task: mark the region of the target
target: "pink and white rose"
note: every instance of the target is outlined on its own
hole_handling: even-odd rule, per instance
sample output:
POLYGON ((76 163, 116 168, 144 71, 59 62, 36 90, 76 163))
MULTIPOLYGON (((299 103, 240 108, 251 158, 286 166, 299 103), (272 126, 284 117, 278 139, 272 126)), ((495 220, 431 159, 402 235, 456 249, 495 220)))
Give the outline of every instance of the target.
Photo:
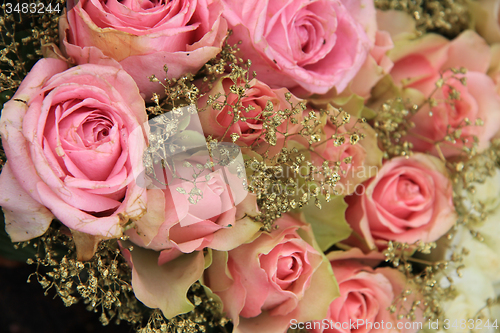
MULTIPOLYGON (((355 194, 345 198, 349 206, 346 211, 346 219, 353 229, 366 243, 370 249, 385 248, 387 241, 405 242, 411 244, 418 241, 429 242, 437 240, 453 226, 457 218, 452 200, 453 191, 451 182, 444 164, 438 159, 429 155, 417 153, 408 158, 399 157, 386 161, 375 177, 362 184, 362 195, 355 194)), ((356 243, 357 237, 351 237, 349 242, 356 243)))
POLYGON ((196 203, 191 202, 187 196, 176 191, 177 188, 184 188, 188 194, 193 189, 195 185, 184 183, 171 183, 173 188, 148 190, 148 211, 139 221, 148 225, 157 225, 158 230, 152 239, 144 238, 139 230, 131 229, 127 233, 131 241, 142 247, 161 252, 159 262, 164 263, 176 258, 183 253, 189 253, 202 250, 206 247, 223 251, 230 250, 254 238, 262 226, 251 218, 259 213, 254 195, 249 195, 238 205, 231 204, 231 192, 221 175, 214 175, 209 182, 198 182, 197 186, 204 197, 196 203))
POLYGON ((222 300, 226 314, 234 323, 234 332, 286 332, 292 320, 305 321, 324 318, 329 304, 338 295, 335 281, 328 263, 321 252, 317 249, 310 226, 287 214, 275 222, 280 227, 269 233, 263 233, 253 241, 228 252, 213 251, 213 262, 205 272, 204 283, 222 300))
POLYGON ((165 78, 164 65, 168 66, 168 78, 176 78, 189 73, 195 73, 210 59, 219 53, 227 33, 227 22, 221 18, 223 4, 218 0, 183 0, 165 1, 153 0, 149 1, 131 0, 124 1, 112 0, 79 0, 60 20, 61 48, 76 64, 106 62, 111 58, 116 61, 134 78, 142 93, 149 97, 155 92, 163 95, 163 87, 158 83, 148 81, 151 75, 155 75, 160 81, 165 78))
POLYGON ((334 87, 339 93, 343 91, 362 66, 372 45, 366 31, 376 26, 375 8, 372 1, 306 0, 277 1, 261 0, 250 2, 242 2, 238 0, 224 0, 224 15, 233 31, 230 41, 232 43, 242 41, 239 55, 252 61, 252 69, 257 72, 258 78, 273 88, 286 87, 297 95, 324 94, 334 87))
POLYGON ((146 146, 148 133, 147 116, 144 102, 134 81, 126 72, 118 68, 88 64, 67 69, 65 61, 51 59, 41 59, 33 68, 23 81, 13 98, 5 104, 0 121, 0 130, 2 141, 8 160, 0 176, 0 202, 6 216, 6 228, 13 241, 23 241, 42 235, 55 217, 73 231, 93 235, 101 239, 120 237, 125 223, 142 215, 146 207, 145 190, 136 186, 132 170, 142 163, 142 154, 146 146))

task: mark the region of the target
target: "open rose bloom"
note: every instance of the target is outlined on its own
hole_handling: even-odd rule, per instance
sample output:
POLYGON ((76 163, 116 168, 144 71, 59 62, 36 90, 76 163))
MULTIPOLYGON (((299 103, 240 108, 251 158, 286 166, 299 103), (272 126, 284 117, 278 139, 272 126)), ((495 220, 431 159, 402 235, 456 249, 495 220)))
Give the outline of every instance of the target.
POLYGON ((369 1, 300 0, 286 1, 277 1, 261 0, 245 3, 238 0, 223 0, 225 7, 223 15, 227 20, 232 31, 231 41, 242 41, 240 54, 252 60, 252 70, 258 71, 258 78, 272 87, 285 87, 301 95, 322 94, 334 87, 340 92, 344 90, 363 64, 371 47, 370 41, 365 31, 364 22, 375 19, 373 2, 369 1))
POLYGON ((144 156, 145 166, 137 170, 138 177, 144 174, 147 181, 140 185, 148 189, 148 210, 140 220, 149 226, 157 225, 157 233, 152 239, 143 234, 140 228, 132 228, 127 233, 133 242, 141 246, 162 252, 160 261, 166 262, 183 253, 189 253, 202 250, 207 247, 220 250, 229 250, 251 239, 258 231, 260 226, 248 217, 258 214, 255 196, 249 195, 245 187, 246 179, 243 159, 239 147, 230 143, 222 143, 207 146, 195 106, 181 108, 154 118, 149 122, 151 130, 150 144, 144 156))
MULTIPOLYGON (((23 241, 42 235, 55 217, 74 232, 76 239, 80 233, 92 235, 97 239, 121 237, 123 224, 144 214, 147 200, 146 191, 135 184, 133 169, 142 164, 142 155, 147 143, 148 126, 144 102, 134 81, 126 72, 118 68, 93 65, 84 65, 68 69, 65 62, 52 59, 43 59, 38 62, 25 79, 12 100, 5 104, 0 123, 3 146, 9 161, 0 175, 0 201, 6 216, 6 228, 13 241, 23 241)), ((86 255, 93 255, 92 247, 86 255)), ((85 256, 80 250, 79 256, 85 256)))
POLYGON ((422 154, 417 154, 407 159, 403 157, 394 158, 386 162, 377 175, 360 186, 360 194, 356 194, 346 197, 346 201, 349 205, 345 218, 359 237, 351 237, 350 241, 356 244, 360 237, 365 241, 368 248, 373 249, 377 247, 381 249, 385 248, 387 241, 406 242, 410 244, 420 241, 427 242, 436 241, 450 229, 456 221, 456 215, 452 200, 453 191, 450 180, 442 162, 434 157, 422 154))
POLYGON ((160 80, 165 78, 164 65, 168 67, 168 78, 179 77, 187 73, 196 73, 206 62, 219 53, 227 32, 227 25, 225 20, 221 18, 222 4, 220 0, 158 1, 142 1, 132 0, 124 1, 80 0, 75 2, 74 6, 70 6, 67 15, 63 15, 60 22, 61 49, 76 64, 117 61, 133 77, 143 94, 150 98, 153 92, 163 93, 162 85, 148 80, 151 75, 156 75, 160 80))
POLYGON ((323 318, 330 303, 338 293, 334 278, 328 263, 315 243, 310 226, 288 214, 276 221, 279 229, 269 233, 263 233, 255 240, 228 252, 213 252, 213 264, 205 271, 204 284, 212 290, 223 302, 224 310, 233 321, 235 326, 233 332, 286 332, 291 320, 305 321, 323 318))

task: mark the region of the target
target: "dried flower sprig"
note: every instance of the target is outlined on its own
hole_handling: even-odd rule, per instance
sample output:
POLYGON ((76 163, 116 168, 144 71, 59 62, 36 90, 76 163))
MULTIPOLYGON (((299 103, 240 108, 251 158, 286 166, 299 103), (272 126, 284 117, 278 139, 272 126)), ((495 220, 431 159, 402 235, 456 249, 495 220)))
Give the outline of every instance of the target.
POLYGON ((407 12, 415 19, 417 31, 421 34, 432 32, 441 34, 449 38, 453 38, 469 27, 469 12, 466 0, 379 0, 375 0, 376 7, 383 10, 393 9, 407 12))
MULTIPOLYGON (((322 110, 315 112, 311 110, 300 123, 301 127, 295 133, 289 132, 285 137, 284 147, 271 158, 267 149, 259 158, 255 157, 246 161, 247 175, 249 186, 249 191, 256 194, 261 214, 258 220, 264 224, 264 230, 271 231, 274 220, 289 211, 301 208, 312 200, 317 208, 321 209, 320 199, 324 197, 326 202, 330 202, 331 197, 339 194, 336 188, 344 173, 341 167, 342 163, 350 164, 353 156, 335 162, 324 160, 321 165, 316 165, 306 158, 306 154, 314 154, 317 147, 329 141, 333 142, 334 146, 357 144, 364 136, 355 125, 365 120, 356 120, 350 129, 340 133, 339 129, 351 122, 350 116, 341 109, 332 108, 328 111, 322 110), (295 136, 299 136, 305 139, 306 147, 287 146, 286 139, 295 136), (331 138, 325 138, 323 131, 327 117, 336 128, 331 138)), ((294 109, 293 105, 287 112, 294 109)))
MULTIPOLYGON (((26 75, 37 60, 42 58, 41 46, 52 43, 59 44, 58 24, 60 12, 54 11, 38 11, 25 13, 12 10, 12 8, 9 12, 7 3, 3 3, 0 7, 0 100, 2 104, 10 98, 26 75)), ((62 10, 65 6, 66 0, 54 0, 50 5, 57 6, 62 10)), ((30 0, 24 3, 37 5, 40 1, 30 0)))
MULTIPOLYGON (((164 66, 164 70, 167 75, 166 79, 162 81, 153 75, 149 78, 151 82, 156 82, 161 85, 164 89, 165 98, 161 99, 158 94, 153 94, 152 101, 155 105, 147 108, 148 113, 153 117, 177 108, 191 104, 195 104, 201 95, 211 89, 213 82, 226 73, 227 68, 231 69, 229 76, 237 80, 243 78, 248 82, 250 73, 249 70, 251 63, 235 56, 239 49, 237 45, 231 45, 225 42, 220 53, 206 64, 203 67, 196 75, 191 74, 187 74, 178 78, 168 79, 168 67, 164 66), (193 82, 198 79, 202 79, 203 86, 196 86, 193 82)), ((255 72, 252 77, 255 77, 255 72)))
POLYGON ((379 143, 383 149, 384 159, 388 159, 392 157, 403 156, 411 156, 413 146, 411 142, 401 139, 407 135, 409 129, 413 127, 411 123, 408 122, 407 118, 411 115, 415 114, 419 109, 418 105, 414 104, 408 106, 409 102, 405 102, 402 98, 398 97, 398 98, 387 100, 378 111, 377 115, 373 121, 373 126, 377 133, 379 143))
POLYGON ((147 308, 136 299, 131 286, 131 269, 121 253, 117 240, 113 240, 101 242, 95 255, 90 261, 84 262, 76 260, 75 247, 71 237, 67 235, 64 227, 60 226, 55 222, 43 236, 33 240, 15 244, 17 248, 32 246, 36 252, 34 258, 26 260, 29 265, 36 265, 36 271, 27 278, 29 283, 35 277, 47 294, 51 289, 55 290, 55 295, 62 299, 66 306, 70 306, 82 300, 87 306, 87 310, 100 313, 100 321, 104 326, 112 322, 119 324, 122 320, 130 323, 137 332, 153 332, 170 333, 185 332, 189 333, 206 332, 213 328, 218 331, 224 331, 229 321, 222 314, 222 310, 219 303, 207 295, 204 289, 199 283, 195 283, 188 292, 188 298, 195 305, 195 309, 189 313, 177 316, 169 320, 165 319, 159 310, 147 308))
POLYGON ((28 283, 34 276, 44 289, 46 296, 50 289, 55 289, 57 296, 61 298, 67 307, 82 299, 87 306, 87 310, 101 313, 100 320, 103 325, 107 325, 112 319, 116 322, 125 321, 135 324, 141 323, 144 310, 135 297, 131 285, 131 269, 121 254, 116 240, 105 241, 100 243, 98 250, 92 260, 85 262, 77 261, 76 256, 75 245, 71 237, 66 234, 65 228, 54 222, 47 232, 37 239, 22 243, 17 246, 27 246, 31 244, 38 251, 33 259, 28 259, 27 264, 36 265, 36 271, 29 276, 28 283))
POLYGON ((449 148, 453 148, 460 152, 462 157, 468 159, 472 158, 477 152, 478 141, 476 136, 468 135, 463 135, 464 129, 470 126, 481 126, 484 124, 480 118, 473 122, 466 118, 460 123, 452 128, 449 124, 446 130, 446 134, 439 140, 432 140, 419 134, 414 130, 415 125, 412 121, 412 117, 419 112, 427 105, 430 109, 429 116, 432 116, 432 108, 436 106, 440 103, 446 103, 452 108, 456 108, 456 104, 460 99, 460 92, 449 83, 453 80, 464 86, 467 84, 466 79, 463 75, 466 74, 466 68, 452 68, 441 73, 439 79, 437 79, 433 91, 420 104, 416 104, 399 96, 385 101, 377 110, 377 114, 371 121, 376 132, 381 146, 384 152, 384 159, 400 156, 404 156, 408 157, 412 155, 413 144, 407 140, 411 136, 432 144, 441 160, 446 161, 442 151, 444 147, 449 148), (450 91, 444 99, 440 99, 435 96, 439 90, 445 87, 450 91), (461 146, 456 146, 457 142, 461 143, 461 146))

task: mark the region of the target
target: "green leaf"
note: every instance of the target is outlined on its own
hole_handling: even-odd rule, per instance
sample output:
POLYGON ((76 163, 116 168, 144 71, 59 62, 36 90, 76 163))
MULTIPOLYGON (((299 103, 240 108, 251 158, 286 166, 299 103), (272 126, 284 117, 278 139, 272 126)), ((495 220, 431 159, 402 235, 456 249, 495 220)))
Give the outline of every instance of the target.
POLYGON ((345 111, 353 116, 360 118, 365 107, 364 99, 356 94, 352 94, 347 96, 338 96, 332 99, 331 103, 337 107, 341 107, 345 111))
POLYGON ((352 231, 345 219, 345 212, 347 205, 344 201, 342 196, 333 196, 329 202, 323 199, 319 199, 322 207, 320 210, 315 206, 313 198, 307 205, 305 205, 301 211, 304 215, 305 221, 311 224, 316 239, 322 251, 325 251, 335 244, 349 237, 352 231))

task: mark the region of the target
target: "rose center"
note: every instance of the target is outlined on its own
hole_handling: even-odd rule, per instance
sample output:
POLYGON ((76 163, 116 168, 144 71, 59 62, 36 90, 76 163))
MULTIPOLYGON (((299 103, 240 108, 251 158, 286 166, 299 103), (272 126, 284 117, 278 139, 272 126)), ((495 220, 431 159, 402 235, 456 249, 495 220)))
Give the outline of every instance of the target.
POLYGON ((410 179, 402 176, 397 185, 397 189, 398 197, 408 203, 416 202, 417 201, 422 201, 419 199, 423 199, 420 189, 420 186, 414 182, 410 179))
POLYGON ((309 38, 309 33, 308 28, 302 25, 297 28, 297 34, 300 42, 301 48, 304 53, 308 53, 310 48, 308 44, 309 38))
POLYGON ((105 129, 101 130, 98 134, 98 140, 102 140, 103 138, 108 136, 109 134, 109 133, 108 129, 105 129))
POLYGON ((82 125, 82 130, 80 134, 86 146, 93 146, 93 144, 100 142, 106 139, 110 135, 110 131, 114 124, 108 118, 104 117, 89 117, 82 125))
POLYGON ((295 257, 284 257, 279 260, 278 265, 277 274, 277 278, 281 280, 285 280, 289 275, 293 273, 297 266, 297 261, 295 257))
POLYGON ((366 315, 367 310, 367 306, 366 302, 365 295, 359 292, 350 292, 346 300, 346 306, 350 316, 353 320, 360 319, 364 319, 366 315))

